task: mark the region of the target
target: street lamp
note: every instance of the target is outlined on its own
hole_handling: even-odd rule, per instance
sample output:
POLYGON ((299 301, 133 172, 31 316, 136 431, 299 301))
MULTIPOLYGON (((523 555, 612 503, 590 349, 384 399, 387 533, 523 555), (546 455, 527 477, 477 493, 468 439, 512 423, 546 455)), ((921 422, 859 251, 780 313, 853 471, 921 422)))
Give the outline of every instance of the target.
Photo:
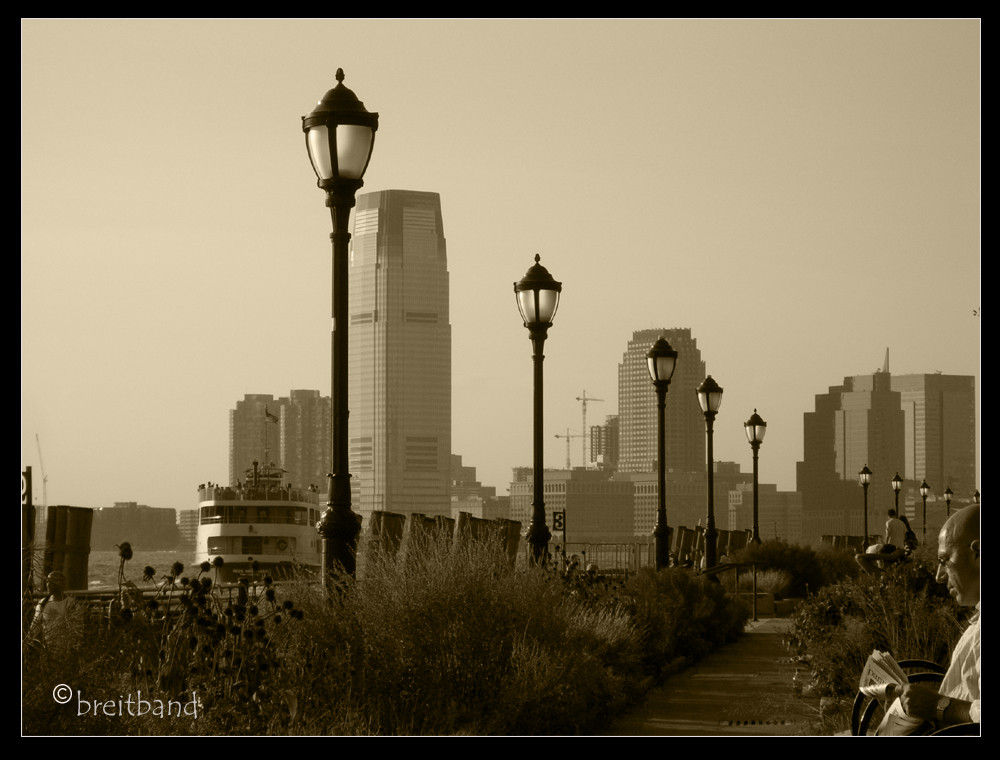
POLYGON ((531 547, 533 561, 538 564, 544 561, 551 534, 545 523, 544 491, 543 436, 543 346, 557 310, 562 286, 560 282, 555 281, 546 268, 540 264, 540 255, 535 255, 535 262, 519 282, 513 283, 517 303, 524 325, 528 330, 533 349, 534 382, 533 503, 532 519, 526 537, 531 547))
POLYGON ((647 354, 647 368, 657 396, 658 501, 657 518, 653 533, 655 546, 655 562, 658 572, 669 565, 669 547, 670 531, 667 524, 666 509, 665 444, 665 400, 669 385, 676 366, 678 352, 673 349, 662 335, 653 345, 647 354))
POLYGON ((895 498, 895 509, 897 517, 899 516, 899 506, 898 502, 901 489, 904 481, 897 472, 891 482, 895 498))
POLYGON ((869 544, 868 519, 868 489, 871 482, 872 473, 866 464, 859 473, 859 479, 864 491, 864 524, 863 547, 866 550, 869 544))
POLYGON ((707 434, 708 486, 708 519, 705 537, 706 543, 706 569, 715 567, 717 559, 717 534, 714 510, 714 469, 713 442, 714 420, 722 400, 723 390, 709 374, 697 389, 698 400, 705 417, 707 434))
POLYGON ((352 91, 343 85, 344 73, 340 68, 336 71, 337 86, 327 92, 310 114, 301 118, 308 154, 320 188, 326 193, 326 205, 330 208, 333 228, 331 235, 333 253, 332 335, 332 442, 333 468, 330 476, 327 508, 317 526, 322 538, 323 551, 324 585, 338 566, 352 576, 356 569, 355 553, 361 518, 351 510, 350 476, 348 462, 348 275, 349 217, 371 156, 375 132, 378 126, 378 114, 368 112, 352 91))
POLYGON ((947 517, 951 518, 950 517, 950 508, 954 492, 949 487, 945 490, 944 494, 946 502, 947 513, 947 517))
POLYGON ((925 542, 926 540, 926 508, 927 498, 930 492, 930 488, 925 479, 920 486, 919 491, 923 501, 923 511, 922 520, 923 524, 922 531, 922 537, 925 542))
POLYGON ((766 423, 757 413, 756 408, 753 414, 744 424, 746 435, 753 451, 753 528, 752 543, 761 544, 759 533, 758 494, 758 453, 766 432, 766 423))

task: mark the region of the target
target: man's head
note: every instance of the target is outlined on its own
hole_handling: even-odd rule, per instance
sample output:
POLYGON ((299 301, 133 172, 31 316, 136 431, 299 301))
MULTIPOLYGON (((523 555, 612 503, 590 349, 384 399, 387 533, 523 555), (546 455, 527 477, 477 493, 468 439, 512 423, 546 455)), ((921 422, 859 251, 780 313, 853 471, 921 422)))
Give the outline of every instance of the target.
POLYGON ((889 509, 888 512, 888 517, 891 518, 895 518, 897 517, 897 513, 895 509, 889 509))
POLYGON ((46 579, 47 588, 50 593, 56 593, 64 590, 66 582, 64 572, 56 570, 49 573, 46 579))
POLYGON ((946 522, 940 532, 939 537, 937 582, 947 583, 949 591, 962 606, 976 606, 980 601, 980 506, 975 504, 955 512, 946 522))

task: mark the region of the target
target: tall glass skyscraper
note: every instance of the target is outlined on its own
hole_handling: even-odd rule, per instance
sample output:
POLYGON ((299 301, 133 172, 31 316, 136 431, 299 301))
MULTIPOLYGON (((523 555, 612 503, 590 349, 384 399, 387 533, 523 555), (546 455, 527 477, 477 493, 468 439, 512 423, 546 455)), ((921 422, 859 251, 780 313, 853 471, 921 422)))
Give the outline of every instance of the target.
POLYGON ((926 480, 939 499, 947 487, 964 499, 968 499, 977 488, 976 471, 976 405, 974 377, 942 374, 893 375, 891 382, 893 390, 899 392, 905 423, 905 469, 900 473, 912 486, 926 480))
POLYGON ((353 509, 367 519, 374 510, 433 515, 450 515, 451 399, 451 331, 449 315, 449 279, 439 194, 430 192, 391 190, 359 195, 356 206, 349 275, 349 351, 350 465, 353 509))

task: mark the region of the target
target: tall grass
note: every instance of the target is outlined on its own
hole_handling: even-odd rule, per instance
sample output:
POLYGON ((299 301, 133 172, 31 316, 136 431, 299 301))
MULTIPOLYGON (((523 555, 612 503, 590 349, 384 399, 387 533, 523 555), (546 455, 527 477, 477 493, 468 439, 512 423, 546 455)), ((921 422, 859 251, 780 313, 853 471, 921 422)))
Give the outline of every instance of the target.
POLYGON ((404 735, 530 735, 592 732, 639 695, 640 690, 669 670, 668 664, 698 658, 741 630, 747 611, 727 598, 720 587, 681 569, 637 575, 625 589, 611 590, 584 580, 570 581, 544 568, 513 569, 498 540, 461 544, 427 536, 412 543, 397 557, 375 551, 365 556, 357 579, 341 578, 338 592, 326 597, 315 583, 297 582, 246 588, 240 599, 228 600, 204 577, 185 582, 171 575, 172 613, 166 613, 166 593, 153 608, 124 593, 111 621, 79 613, 76 628, 26 657, 22 694, 25 733, 404 735), (198 715, 168 720, 147 715, 79 718, 70 705, 55 705, 50 693, 58 682, 81 688, 95 698, 115 698, 142 690, 147 699, 197 700, 198 715))
POLYGON ((756 581, 756 592, 761 593, 769 593, 778 598, 788 596, 793 583, 792 575, 784 570, 764 569, 757 571, 755 580, 753 573, 742 573, 739 579, 739 590, 744 593, 752 593, 756 581))

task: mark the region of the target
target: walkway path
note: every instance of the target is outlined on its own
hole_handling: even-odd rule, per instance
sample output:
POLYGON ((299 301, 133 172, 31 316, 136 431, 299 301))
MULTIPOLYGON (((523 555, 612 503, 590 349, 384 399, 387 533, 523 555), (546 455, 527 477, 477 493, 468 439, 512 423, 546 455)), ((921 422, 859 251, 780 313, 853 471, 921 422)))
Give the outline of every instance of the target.
POLYGON ((747 633, 737 641, 708 656, 694 666, 669 678, 665 685, 652 690, 643 704, 617 721, 602 735, 609 736, 808 736, 818 722, 818 699, 806 699, 795 696, 793 684, 796 668, 782 641, 793 625, 788 618, 768 618, 748 623, 747 633))

